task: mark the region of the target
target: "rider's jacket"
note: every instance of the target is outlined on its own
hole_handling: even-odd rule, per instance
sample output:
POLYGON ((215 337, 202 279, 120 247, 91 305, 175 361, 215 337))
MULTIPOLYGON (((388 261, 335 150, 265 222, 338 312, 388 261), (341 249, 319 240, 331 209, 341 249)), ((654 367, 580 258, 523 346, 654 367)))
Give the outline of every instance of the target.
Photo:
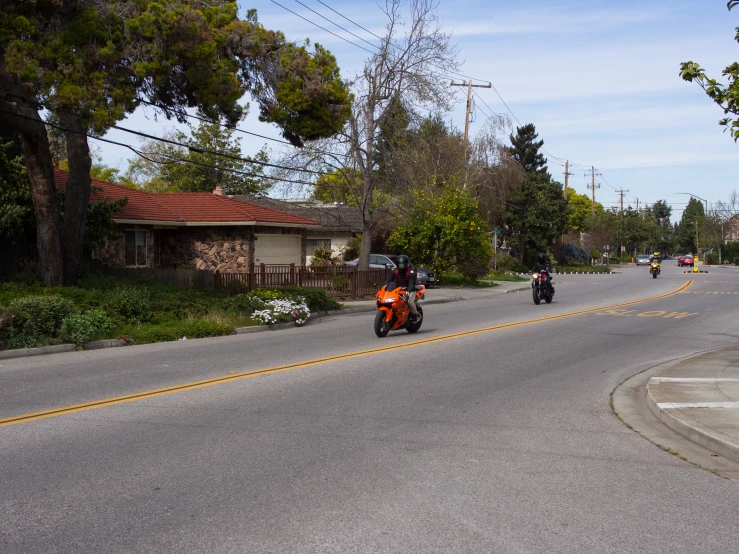
POLYGON ((398 286, 406 288, 410 291, 414 290, 417 283, 416 269, 413 266, 409 265, 407 269, 401 272, 397 267, 392 271, 386 283, 395 282, 398 286))

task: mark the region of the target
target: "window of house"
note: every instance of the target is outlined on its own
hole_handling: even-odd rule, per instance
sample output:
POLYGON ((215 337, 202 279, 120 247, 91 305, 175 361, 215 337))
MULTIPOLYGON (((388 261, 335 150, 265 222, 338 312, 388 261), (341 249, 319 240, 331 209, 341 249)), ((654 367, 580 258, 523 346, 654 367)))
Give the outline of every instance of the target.
POLYGON ((306 239, 306 250, 308 255, 312 255, 316 247, 320 246, 327 249, 331 249, 331 239, 306 239))
POLYGON ((157 266, 161 265, 161 231, 157 230, 153 230, 153 263, 157 266))
POLYGON ((147 266, 146 230, 126 230, 124 234, 125 266, 147 266))

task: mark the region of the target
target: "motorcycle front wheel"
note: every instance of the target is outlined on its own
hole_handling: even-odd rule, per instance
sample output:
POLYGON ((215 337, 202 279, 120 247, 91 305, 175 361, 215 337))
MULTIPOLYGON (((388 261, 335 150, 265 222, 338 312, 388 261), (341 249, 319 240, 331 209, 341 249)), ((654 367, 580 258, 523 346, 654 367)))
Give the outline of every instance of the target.
POLYGON ((657 277, 657 273, 658 272, 654 271, 652 273, 653 278, 656 279, 657 277))
POLYGON ((538 305, 539 305, 541 300, 539 292, 537 288, 535 286, 532 290, 533 294, 533 299, 535 304, 538 305))
POLYGON ((392 319, 388 322, 385 321, 385 311, 378 310, 375 317, 374 326, 374 330, 377 336, 381 338, 387 335, 391 327, 392 319))

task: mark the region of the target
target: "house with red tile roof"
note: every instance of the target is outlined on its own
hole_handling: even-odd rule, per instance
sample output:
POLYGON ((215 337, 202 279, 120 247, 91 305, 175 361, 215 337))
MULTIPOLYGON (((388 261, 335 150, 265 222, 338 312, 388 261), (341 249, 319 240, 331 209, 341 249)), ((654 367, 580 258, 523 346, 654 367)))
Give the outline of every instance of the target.
MULTIPOLYGON (((91 202, 127 199, 122 212, 112 218, 121 232, 117 238, 108 240, 104 247, 93 251, 93 258, 111 267, 175 267, 227 272, 245 271, 253 264, 289 264, 304 265, 306 257, 306 230, 320 226, 320 222, 303 216, 225 197, 218 186, 213 193, 151 193, 93 179, 91 202)), ((54 173, 57 186, 64 190, 69 174, 57 168, 54 173)))

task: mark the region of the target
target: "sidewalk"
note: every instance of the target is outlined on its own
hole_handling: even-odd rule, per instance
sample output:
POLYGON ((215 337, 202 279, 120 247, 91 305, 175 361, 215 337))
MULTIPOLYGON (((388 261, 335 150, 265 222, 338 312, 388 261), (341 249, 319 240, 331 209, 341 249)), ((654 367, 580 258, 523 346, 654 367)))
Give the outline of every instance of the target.
MULTIPOLYGON (((420 306, 442 303, 485 298, 503 294, 531 290, 530 282, 497 282, 499 286, 491 287, 444 286, 427 287, 424 300, 420 302, 420 306)), ((330 315, 339 315, 343 313, 350 313, 364 311, 371 311, 376 309, 375 298, 363 300, 355 300, 342 302, 343 309, 330 315)))
POLYGON ((739 463, 739 345, 696 356, 678 363, 650 378, 646 397, 649 408, 658 419, 678 434, 710 450, 739 463))

